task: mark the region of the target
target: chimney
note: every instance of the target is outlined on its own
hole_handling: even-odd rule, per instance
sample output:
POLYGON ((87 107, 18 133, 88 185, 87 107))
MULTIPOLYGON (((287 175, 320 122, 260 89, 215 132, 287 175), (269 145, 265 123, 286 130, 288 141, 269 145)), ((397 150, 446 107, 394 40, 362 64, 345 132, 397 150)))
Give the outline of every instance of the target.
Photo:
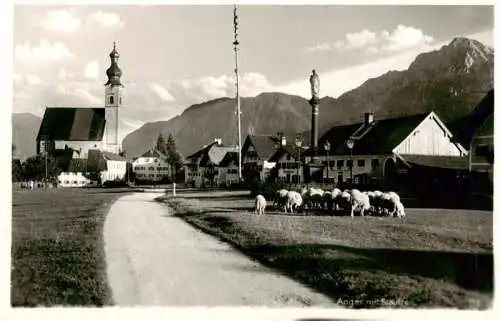
POLYGON ((373 122, 373 117, 374 117, 373 113, 369 112, 365 112, 367 113, 364 113, 364 124, 367 125, 373 122))
POLYGON ((217 138, 219 137, 215 138, 214 137, 214 142, 218 143, 217 144, 217 145, 221 145, 222 141, 221 138, 217 138))

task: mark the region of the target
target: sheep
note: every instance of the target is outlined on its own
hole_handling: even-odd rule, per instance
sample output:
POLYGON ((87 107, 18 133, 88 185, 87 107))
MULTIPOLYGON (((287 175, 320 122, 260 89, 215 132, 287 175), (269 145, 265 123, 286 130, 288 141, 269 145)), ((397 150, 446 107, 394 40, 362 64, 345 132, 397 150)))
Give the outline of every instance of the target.
POLYGON ((400 196, 396 193, 392 191, 387 192, 388 196, 389 195, 394 199, 400 202, 400 196))
POLYGON ((405 214, 404 207, 401 201, 396 201, 396 210, 394 215, 395 215, 400 218, 405 217, 405 214))
POLYGON ((334 188, 331 193, 331 197, 333 202, 333 210, 337 210, 337 207, 340 205, 338 201, 339 201, 338 196, 343 193, 342 192, 340 189, 336 188, 334 188))
POLYGON ((363 193, 356 189, 351 190, 350 207, 350 214, 352 218, 354 215, 354 211, 358 211, 359 210, 361 216, 364 216, 364 212, 369 210, 370 209, 370 205, 369 198, 367 194, 363 193))
POLYGON ((276 208, 276 206, 281 209, 284 208, 284 207, 286 203, 286 198, 288 191, 289 190, 283 189, 279 189, 275 194, 273 205, 274 208, 276 208))
POLYGON ((310 187, 304 187, 301 191, 301 195, 303 199, 304 203, 304 204, 307 208, 308 209, 317 208, 321 205, 323 198, 324 191, 318 188, 310 187))
POLYGON ((301 195, 297 192, 293 191, 289 191, 287 194, 287 200, 285 208, 285 214, 289 208, 291 214, 292 212, 293 214, 293 209, 294 207, 297 208, 303 205, 303 199, 301 195))
POLYGON ((255 213, 260 215, 264 214, 266 205, 266 201, 264 197, 260 194, 256 196, 255 203, 255 213))
POLYGON ((345 211, 346 211, 350 208, 349 207, 351 200, 351 196, 350 192, 346 191, 345 191, 336 196, 336 203, 345 211))
POLYGON ((373 199, 370 199, 371 204, 373 213, 379 215, 382 213, 383 206, 382 205, 383 202, 382 197, 383 193, 380 191, 377 190, 369 193, 369 199, 371 194, 372 198, 373 199))
POLYGON ((323 195, 322 204, 324 209, 330 212, 333 208, 333 202, 332 193, 333 192, 325 191, 323 195))

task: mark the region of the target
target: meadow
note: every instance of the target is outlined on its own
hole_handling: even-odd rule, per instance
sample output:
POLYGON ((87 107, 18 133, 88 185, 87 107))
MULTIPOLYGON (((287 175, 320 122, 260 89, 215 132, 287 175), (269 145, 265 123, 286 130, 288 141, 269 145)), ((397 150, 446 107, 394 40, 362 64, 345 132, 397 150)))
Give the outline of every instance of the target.
POLYGON ((207 192, 209 193, 182 194, 175 197, 163 196, 156 199, 168 205, 175 214, 194 226, 231 244, 237 249, 260 262, 328 296, 340 305, 351 308, 439 308, 486 309, 491 306, 493 294, 493 213, 489 211, 407 208, 405 219, 382 217, 350 217, 323 215, 286 214, 273 210, 269 203, 265 214, 260 216, 254 213, 254 199, 241 193, 207 192))
POLYGON ((127 190, 113 189, 108 190, 88 189, 36 189, 28 190, 12 191, 12 225, 11 306, 16 307, 57 306, 103 306, 112 304, 110 291, 106 283, 105 259, 102 232, 104 221, 110 205, 127 190))

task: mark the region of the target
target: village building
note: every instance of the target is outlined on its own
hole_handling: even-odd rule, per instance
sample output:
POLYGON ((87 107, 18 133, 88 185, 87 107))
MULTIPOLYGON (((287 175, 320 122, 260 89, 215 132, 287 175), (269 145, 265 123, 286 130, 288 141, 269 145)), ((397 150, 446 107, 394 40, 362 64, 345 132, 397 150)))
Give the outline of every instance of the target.
POLYGON ((220 177, 219 166, 227 152, 233 152, 238 150, 234 147, 223 146, 221 138, 215 138, 211 144, 205 146, 198 151, 186 157, 184 164, 185 180, 185 184, 197 187, 212 185, 218 186, 221 181, 220 177))
MULTIPOLYGON (((397 175, 406 172, 407 168, 396 165, 401 163, 411 167, 410 161, 416 161, 418 155, 418 161, 436 160, 436 157, 464 157, 468 151, 460 144, 453 140, 453 135, 445 125, 434 112, 379 120, 375 120, 373 114, 365 113, 363 122, 333 127, 318 140, 318 158, 325 166, 324 170, 320 172, 321 177, 311 177, 315 181, 325 180, 339 184, 351 181, 351 176, 354 184, 360 184, 375 183, 383 181, 387 183, 396 179, 397 175), (328 157, 324 146, 327 141, 330 146, 328 157)), ((305 163, 311 162, 311 153, 309 149, 305 154, 305 163)))
POLYGON ((274 154, 269 159, 269 163, 275 163, 274 172, 274 180, 285 183, 300 183, 304 182, 303 169, 301 158, 301 153, 303 153, 307 147, 297 146, 293 145, 284 135, 278 134, 278 136, 280 143, 274 154))
POLYGON ((65 163, 67 166, 58 178, 59 186, 80 186, 85 184, 84 175, 85 167, 77 166, 68 166, 72 163, 82 163, 89 164, 101 171, 101 178, 103 182, 107 180, 124 180, 126 173, 126 159, 120 155, 121 147, 118 134, 119 128, 119 110, 122 106, 123 86, 120 79, 122 72, 117 63, 119 55, 115 45, 110 53, 111 65, 106 71, 109 80, 105 85, 104 96, 105 102, 104 107, 95 108, 87 107, 47 107, 42 120, 37 137, 37 153, 42 154, 46 153, 57 158, 59 163, 65 163), (93 157, 97 163, 106 165, 90 164, 93 157))
POLYGON ((258 177, 255 178, 259 181, 264 181, 270 172, 275 166, 277 162, 269 162, 270 159, 279 148, 281 142, 279 137, 271 135, 248 135, 245 140, 242 149, 241 157, 243 170, 258 172, 258 177))
POLYGON ((238 155, 237 151, 228 151, 220 162, 218 166, 219 175, 218 176, 218 182, 223 185, 228 186, 239 183, 238 168, 238 155))
POLYGON ((158 150, 156 149, 150 149, 140 156, 133 160, 132 165, 132 170, 135 175, 136 181, 145 181, 158 182, 163 180, 171 174, 170 166, 167 160, 167 156, 158 150))

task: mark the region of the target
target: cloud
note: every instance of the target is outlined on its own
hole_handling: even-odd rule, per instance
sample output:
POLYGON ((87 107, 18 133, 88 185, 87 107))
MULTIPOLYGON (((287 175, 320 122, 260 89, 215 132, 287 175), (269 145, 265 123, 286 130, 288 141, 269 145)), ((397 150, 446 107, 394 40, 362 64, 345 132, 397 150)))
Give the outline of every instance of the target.
POLYGON ((100 10, 97 11, 89 15, 88 20, 88 22, 97 24, 103 27, 113 27, 120 28, 124 26, 124 25, 117 13, 106 13, 100 10))
POLYGON ((161 99, 166 102, 174 101, 175 100, 174 98, 165 88, 158 84, 154 83, 149 83, 148 85, 151 90, 161 99))
POLYGON ((100 68, 99 63, 96 61, 92 61, 87 63, 85 68, 84 70, 84 74, 85 78, 90 79, 97 80, 101 71, 100 68))
POLYGON ((434 41, 433 37, 424 34, 422 30, 411 27, 407 27, 403 25, 398 25, 396 29, 390 35, 387 31, 383 31, 379 41, 381 44, 377 50, 384 51, 397 52, 423 45, 429 44, 434 41))
POLYGON ((366 30, 356 33, 348 33, 346 36, 346 42, 341 42, 343 41, 336 42, 335 47, 336 49, 341 50, 343 49, 350 50, 362 48, 374 43, 377 42, 377 38, 376 33, 366 30))
POLYGON ((334 49, 338 51, 346 51, 361 50, 368 54, 387 53, 394 54, 415 48, 420 46, 424 47, 434 41, 433 37, 427 35, 420 29, 409 26, 405 26, 400 24, 391 32, 384 30, 378 33, 365 29, 356 33, 347 33, 345 39, 336 41, 332 45, 325 43, 307 48, 308 52, 321 51, 328 51, 334 49))
POLYGON ((70 72, 63 68, 63 69, 60 70, 58 74, 58 79, 61 80, 70 79, 75 77, 75 74, 72 72, 70 72))
POLYGON ((49 63, 71 58, 74 58, 75 56, 64 44, 60 42, 56 42, 52 43, 45 39, 41 39, 38 46, 32 46, 28 43, 24 44, 15 46, 14 57, 15 61, 19 63, 31 63, 35 64, 42 63, 49 63))
POLYGON ((15 87, 18 86, 28 85, 29 86, 36 86, 45 85, 46 83, 40 79, 40 78, 35 75, 24 75, 16 73, 13 76, 13 82, 15 87))
POLYGON ((321 43, 321 44, 314 46, 313 46, 306 48, 306 51, 311 52, 324 51, 328 51, 332 49, 328 43, 321 43))
POLYGON ((40 26, 46 30, 64 33, 70 33, 74 31, 80 27, 81 23, 81 19, 76 17, 74 11, 68 10, 56 10, 52 11, 48 11, 43 17, 38 17, 35 23, 40 26))

